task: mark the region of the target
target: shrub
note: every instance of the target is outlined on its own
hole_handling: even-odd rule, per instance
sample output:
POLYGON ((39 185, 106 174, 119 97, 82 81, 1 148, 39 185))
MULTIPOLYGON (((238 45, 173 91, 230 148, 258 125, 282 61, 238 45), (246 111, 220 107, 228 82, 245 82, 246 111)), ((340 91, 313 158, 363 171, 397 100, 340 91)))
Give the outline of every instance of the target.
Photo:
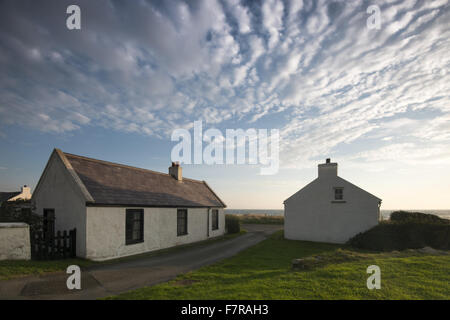
POLYGON ((272 224, 283 225, 284 223, 284 216, 276 216, 264 214, 245 214, 243 215, 239 215, 238 217, 241 223, 246 224, 272 224))
POLYGON ((405 223, 409 222, 416 223, 425 223, 446 224, 450 224, 450 220, 441 218, 435 215, 431 214, 427 214, 419 212, 397 211, 396 211, 392 213, 390 217, 390 221, 395 222, 405 223))
POLYGON ((30 202, 26 200, 15 200, 17 201, 3 202, 0 207, 0 222, 23 222, 29 224, 31 230, 37 230, 41 229, 42 225, 42 217, 33 212, 32 206, 30 202))
POLYGON ((240 223, 239 218, 233 215, 227 214, 225 216, 225 224, 226 232, 229 234, 235 233, 239 233, 240 231, 240 223))
POLYGON ((439 220, 420 213, 398 212, 393 217, 394 219, 381 223, 365 232, 358 234, 349 240, 348 244, 356 248, 380 251, 387 251, 424 248, 428 246, 437 249, 450 250, 450 224, 436 216, 439 220))

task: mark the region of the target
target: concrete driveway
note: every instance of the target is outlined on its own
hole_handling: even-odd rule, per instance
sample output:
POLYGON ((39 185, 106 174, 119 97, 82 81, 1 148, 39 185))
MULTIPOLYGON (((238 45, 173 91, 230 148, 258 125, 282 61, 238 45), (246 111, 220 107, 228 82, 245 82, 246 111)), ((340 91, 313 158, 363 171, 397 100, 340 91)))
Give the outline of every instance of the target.
POLYGON ((170 280, 183 273, 194 270, 232 256, 243 250, 252 246, 265 239, 271 234, 281 229, 280 225, 255 225, 243 225, 248 232, 243 235, 233 239, 214 242, 206 245, 189 247, 184 250, 173 252, 163 253, 153 256, 109 264, 95 266, 82 271, 81 284, 81 290, 68 290, 66 286, 67 274, 63 272, 55 273, 39 276, 33 276, 3 281, 0 281, 0 299, 94 299, 108 296, 147 286, 153 285, 170 280))

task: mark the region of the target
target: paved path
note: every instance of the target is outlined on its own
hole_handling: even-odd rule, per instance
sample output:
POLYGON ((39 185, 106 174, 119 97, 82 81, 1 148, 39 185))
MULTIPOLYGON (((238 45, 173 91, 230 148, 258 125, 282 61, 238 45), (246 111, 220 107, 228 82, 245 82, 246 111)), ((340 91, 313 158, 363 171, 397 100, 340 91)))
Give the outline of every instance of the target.
POLYGON ((38 276, 32 276, 4 281, 0 281, 0 299, 94 299, 117 294, 142 287, 153 285, 173 279, 179 274, 187 272, 232 256, 241 251, 256 244, 265 239, 275 231, 280 230, 283 226, 269 225, 244 225, 243 228, 247 230, 246 234, 229 240, 217 241, 207 245, 197 246, 174 252, 162 253, 158 255, 115 263, 95 266, 82 271, 81 290, 68 290, 66 286, 67 274, 62 272, 38 276))

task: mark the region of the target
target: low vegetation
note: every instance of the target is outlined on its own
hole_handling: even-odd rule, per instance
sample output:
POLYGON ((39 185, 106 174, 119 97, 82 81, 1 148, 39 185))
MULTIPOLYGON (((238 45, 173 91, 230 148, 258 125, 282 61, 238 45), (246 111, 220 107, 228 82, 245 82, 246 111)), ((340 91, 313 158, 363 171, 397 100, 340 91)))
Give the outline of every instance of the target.
POLYGON ((239 233, 240 231, 240 225, 239 218, 235 215, 226 214, 225 217, 225 229, 227 234, 232 234, 239 233))
POLYGON ((233 216, 237 218, 241 224, 270 224, 283 225, 284 223, 284 216, 278 216, 263 214, 231 214, 228 216, 233 216))
POLYGON ((23 222, 29 225, 31 230, 39 230, 42 226, 42 217, 33 212, 34 209, 31 204, 30 200, 22 200, 20 199, 15 201, 6 201, 1 203, 0 210, 0 223, 13 222, 23 222))
POLYGON ((390 220, 385 221, 365 232, 359 234, 349 240, 348 244, 356 248, 379 251, 387 251, 411 249, 430 247, 437 249, 450 250, 450 221, 433 215, 416 212, 412 212, 398 211, 391 214, 390 220))
POLYGON ((180 276, 172 281, 154 286, 136 290, 113 297, 110 299, 450 299, 450 255, 418 250, 399 253, 371 253, 353 249, 349 247, 330 244, 301 241, 285 240, 282 232, 277 232, 268 239, 223 261, 180 276), (375 264, 381 268, 381 290, 368 290, 366 284, 368 275, 366 271, 368 266, 375 264), (292 261, 296 259, 312 257, 309 267, 302 270, 292 268, 292 261))
POLYGON ((450 220, 441 218, 433 214, 427 214, 419 212, 399 211, 391 212, 390 219, 391 222, 406 223, 414 223, 441 224, 448 225, 450 224, 450 220))
POLYGON ((57 272, 66 270, 68 266, 73 265, 77 265, 83 268, 94 264, 96 263, 88 260, 80 259, 67 259, 65 260, 39 261, 9 260, 0 261, 0 280, 6 280, 14 278, 21 277, 29 275, 40 275, 48 273, 57 272))

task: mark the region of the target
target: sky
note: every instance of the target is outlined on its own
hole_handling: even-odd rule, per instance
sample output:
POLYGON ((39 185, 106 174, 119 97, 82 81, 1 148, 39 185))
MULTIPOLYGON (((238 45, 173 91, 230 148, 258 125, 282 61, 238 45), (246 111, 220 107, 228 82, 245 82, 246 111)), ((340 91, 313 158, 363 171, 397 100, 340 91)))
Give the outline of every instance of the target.
POLYGON ((178 143, 171 140, 172 131, 182 128, 192 130, 194 121, 202 121, 204 130, 214 127, 224 133, 226 129, 279 129, 279 171, 272 175, 261 175, 259 164, 182 164, 183 176, 206 181, 231 209, 281 209, 284 200, 317 177, 317 165, 329 158, 339 163, 339 175, 382 199, 382 209, 450 209, 450 7, 448 0, 408 1, 246 1, 240 0, 166 1, 62 1, 6 1, 0 3, 0 191, 13 191, 26 184, 34 188, 54 147, 66 152, 166 172, 171 160, 171 150, 178 143), (66 8, 72 4, 79 5, 81 13, 81 30, 68 30, 66 8), (379 28, 370 28, 368 22, 374 14, 366 11, 371 4, 379 8, 379 28))

